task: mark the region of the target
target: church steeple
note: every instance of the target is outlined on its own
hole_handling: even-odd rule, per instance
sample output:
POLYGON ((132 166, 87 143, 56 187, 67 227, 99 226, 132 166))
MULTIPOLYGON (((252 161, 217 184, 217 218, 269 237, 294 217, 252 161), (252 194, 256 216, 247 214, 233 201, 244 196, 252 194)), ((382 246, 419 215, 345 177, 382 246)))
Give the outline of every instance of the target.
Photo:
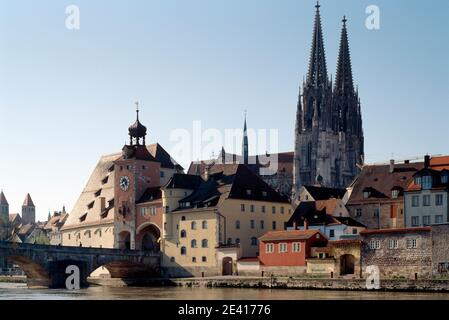
POLYGON ((335 83, 334 92, 344 95, 350 95, 354 94, 354 90, 352 70, 350 54, 348 37, 346 25, 347 20, 345 16, 342 21, 343 23, 341 34, 339 52, 337 66, 335 83))
POLYGON ((244 123, 243 136, 242 149, 242 153, 244 164, 248 164, 249 158, 249 148, 247 130, 246 111, 245 112, 244 123))
POLYGON ((324 43, 321 22, 320 9, 320 5, 317 0, 316 9, 315 20, 313 34, 313 38, 311 47, 311 51, 309 63, 309 68, 307 80, 307 84, 317 87, 321 85, 324 86, 328 84, 327 68, 326 63, 324 43))

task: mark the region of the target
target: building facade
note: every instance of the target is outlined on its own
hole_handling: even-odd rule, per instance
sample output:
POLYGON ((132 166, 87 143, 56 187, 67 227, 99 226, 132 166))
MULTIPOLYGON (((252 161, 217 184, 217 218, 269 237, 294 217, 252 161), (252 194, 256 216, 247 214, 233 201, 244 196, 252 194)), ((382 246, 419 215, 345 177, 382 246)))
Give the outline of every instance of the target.
POLYGON ((101 157, 79 198, 61 230, 63 245, 93 247, 112 248, 158 250, 162 226, 162 209, 159 188, 174 174, 183 170, 159 144, 145 145, 146 127, 139 122, 139 112, 137 108, 137 120, 128 128, 130 142, 122 148, 122 152, 101 157))
POLYGON ((430 156, 425 156, 424 168, 415 173, 412 181, 406 190, 404 195, 405 213, 405 223, 406 227, 412 227, 427 226, 435 224, 449 223, 449 207, 448 203, 449 193, 449 170, 445 168, 441 170, 436 170, 432 168, 430 156))
POLYGON ((357 164, 363 164, 364 142, 360 101, 358 91, 354 87, 346 22, 346 17, 343 21, 335 82, 333 83, 328 77, 319 5, 317 3, 308 74, 302 85, 299 96, 296 114, 293 194, 296 199, 301 186, 313 184, 318 176, 324 185, 332 187, 346 187, 354 178, 358 172, 357 164))

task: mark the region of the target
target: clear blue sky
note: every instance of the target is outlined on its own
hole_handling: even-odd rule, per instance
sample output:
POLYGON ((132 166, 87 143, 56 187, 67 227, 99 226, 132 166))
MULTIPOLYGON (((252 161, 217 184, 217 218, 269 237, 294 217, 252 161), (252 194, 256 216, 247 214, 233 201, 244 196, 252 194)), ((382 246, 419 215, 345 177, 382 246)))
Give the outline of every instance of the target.
MULTIPOLYGON (((77 0, 65 1, 43 0, 0 0, 0 184, 9 200, 12 212, 18 212, 26 194, 30 192, 38 208, 38 218, 45 219, 48 211, 58 209, 64 204, 71 209, 100 156, 120 150, 127 137, 127 127, 134 119, 133 102, 138 99, 142 106, 141 120, 149 129, 149 142, 159 141, 167 150, 171 149, 170 132, 178 128, 191 128, 193 120, 201 120, 204 127, 222 129, 242 127, 243 109, 248 109, 249 128, 279 129, 280 151, 292 150, 294 122, 299 83, 307 70, 313 23, 315 1, 285 0, 182 0, 135 1, 77 0), (65 28, 65 7, 71 4, 78 5, 81 11, 81 29, 73 32, 65 28)), ((329 73, 335 73, 342 15, 347 15, 354 76, 362 101, 367 162, 387 161, 393 156, 401 159, 426 154, 449 154, 449 116, 449 2, 445 0, 422 1, 414 0, 355 0, 339 1, 323 0, 321 9, 329 73), (365 8, 372 4, 380 6, 381 29, 373 32, 365 28, 365 8)))

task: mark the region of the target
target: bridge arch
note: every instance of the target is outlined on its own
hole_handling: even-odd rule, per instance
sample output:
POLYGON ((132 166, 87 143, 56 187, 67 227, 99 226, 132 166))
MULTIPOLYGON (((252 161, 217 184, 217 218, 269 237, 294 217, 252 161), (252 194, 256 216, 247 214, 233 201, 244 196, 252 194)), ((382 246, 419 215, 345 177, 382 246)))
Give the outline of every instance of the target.
POLYGON ((5 258, 11 262, 19 266, 24 272, 27 278, 28 287, 43 287, 47 288, 51 285, 51 281, 50 276, 44 266, 34 261, 27 257, 23 256, 6 256, 5 258))
POLYGON ((156 224, 150 222, 146 222, 139 226, 139 227, 136 231, 137 236, 136 237, 136 249, 138 250, 154 252, 159 252, 160 250, 159 240, 161 236, 161 232, 159 228, 156 224))

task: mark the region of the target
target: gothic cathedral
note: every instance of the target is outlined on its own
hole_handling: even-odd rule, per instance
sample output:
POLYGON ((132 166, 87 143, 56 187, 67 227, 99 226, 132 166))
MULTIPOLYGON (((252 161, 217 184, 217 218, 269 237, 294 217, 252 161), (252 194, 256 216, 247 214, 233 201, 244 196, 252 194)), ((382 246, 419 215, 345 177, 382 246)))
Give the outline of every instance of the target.
POLYGON ((293 185, 293 197, 297 196, 301 186, 306 185, 318 184, 328 187, 343 188, 349 185, 358 173, 358 165, 363 164, 364 143, 360 102, 358 91, 354 88, 346 23, 346 17, 343 21, 335 82, 328 78, 320 14, 320 6, 317 2, 308 74, 300 90, 296 115, 293 185))

